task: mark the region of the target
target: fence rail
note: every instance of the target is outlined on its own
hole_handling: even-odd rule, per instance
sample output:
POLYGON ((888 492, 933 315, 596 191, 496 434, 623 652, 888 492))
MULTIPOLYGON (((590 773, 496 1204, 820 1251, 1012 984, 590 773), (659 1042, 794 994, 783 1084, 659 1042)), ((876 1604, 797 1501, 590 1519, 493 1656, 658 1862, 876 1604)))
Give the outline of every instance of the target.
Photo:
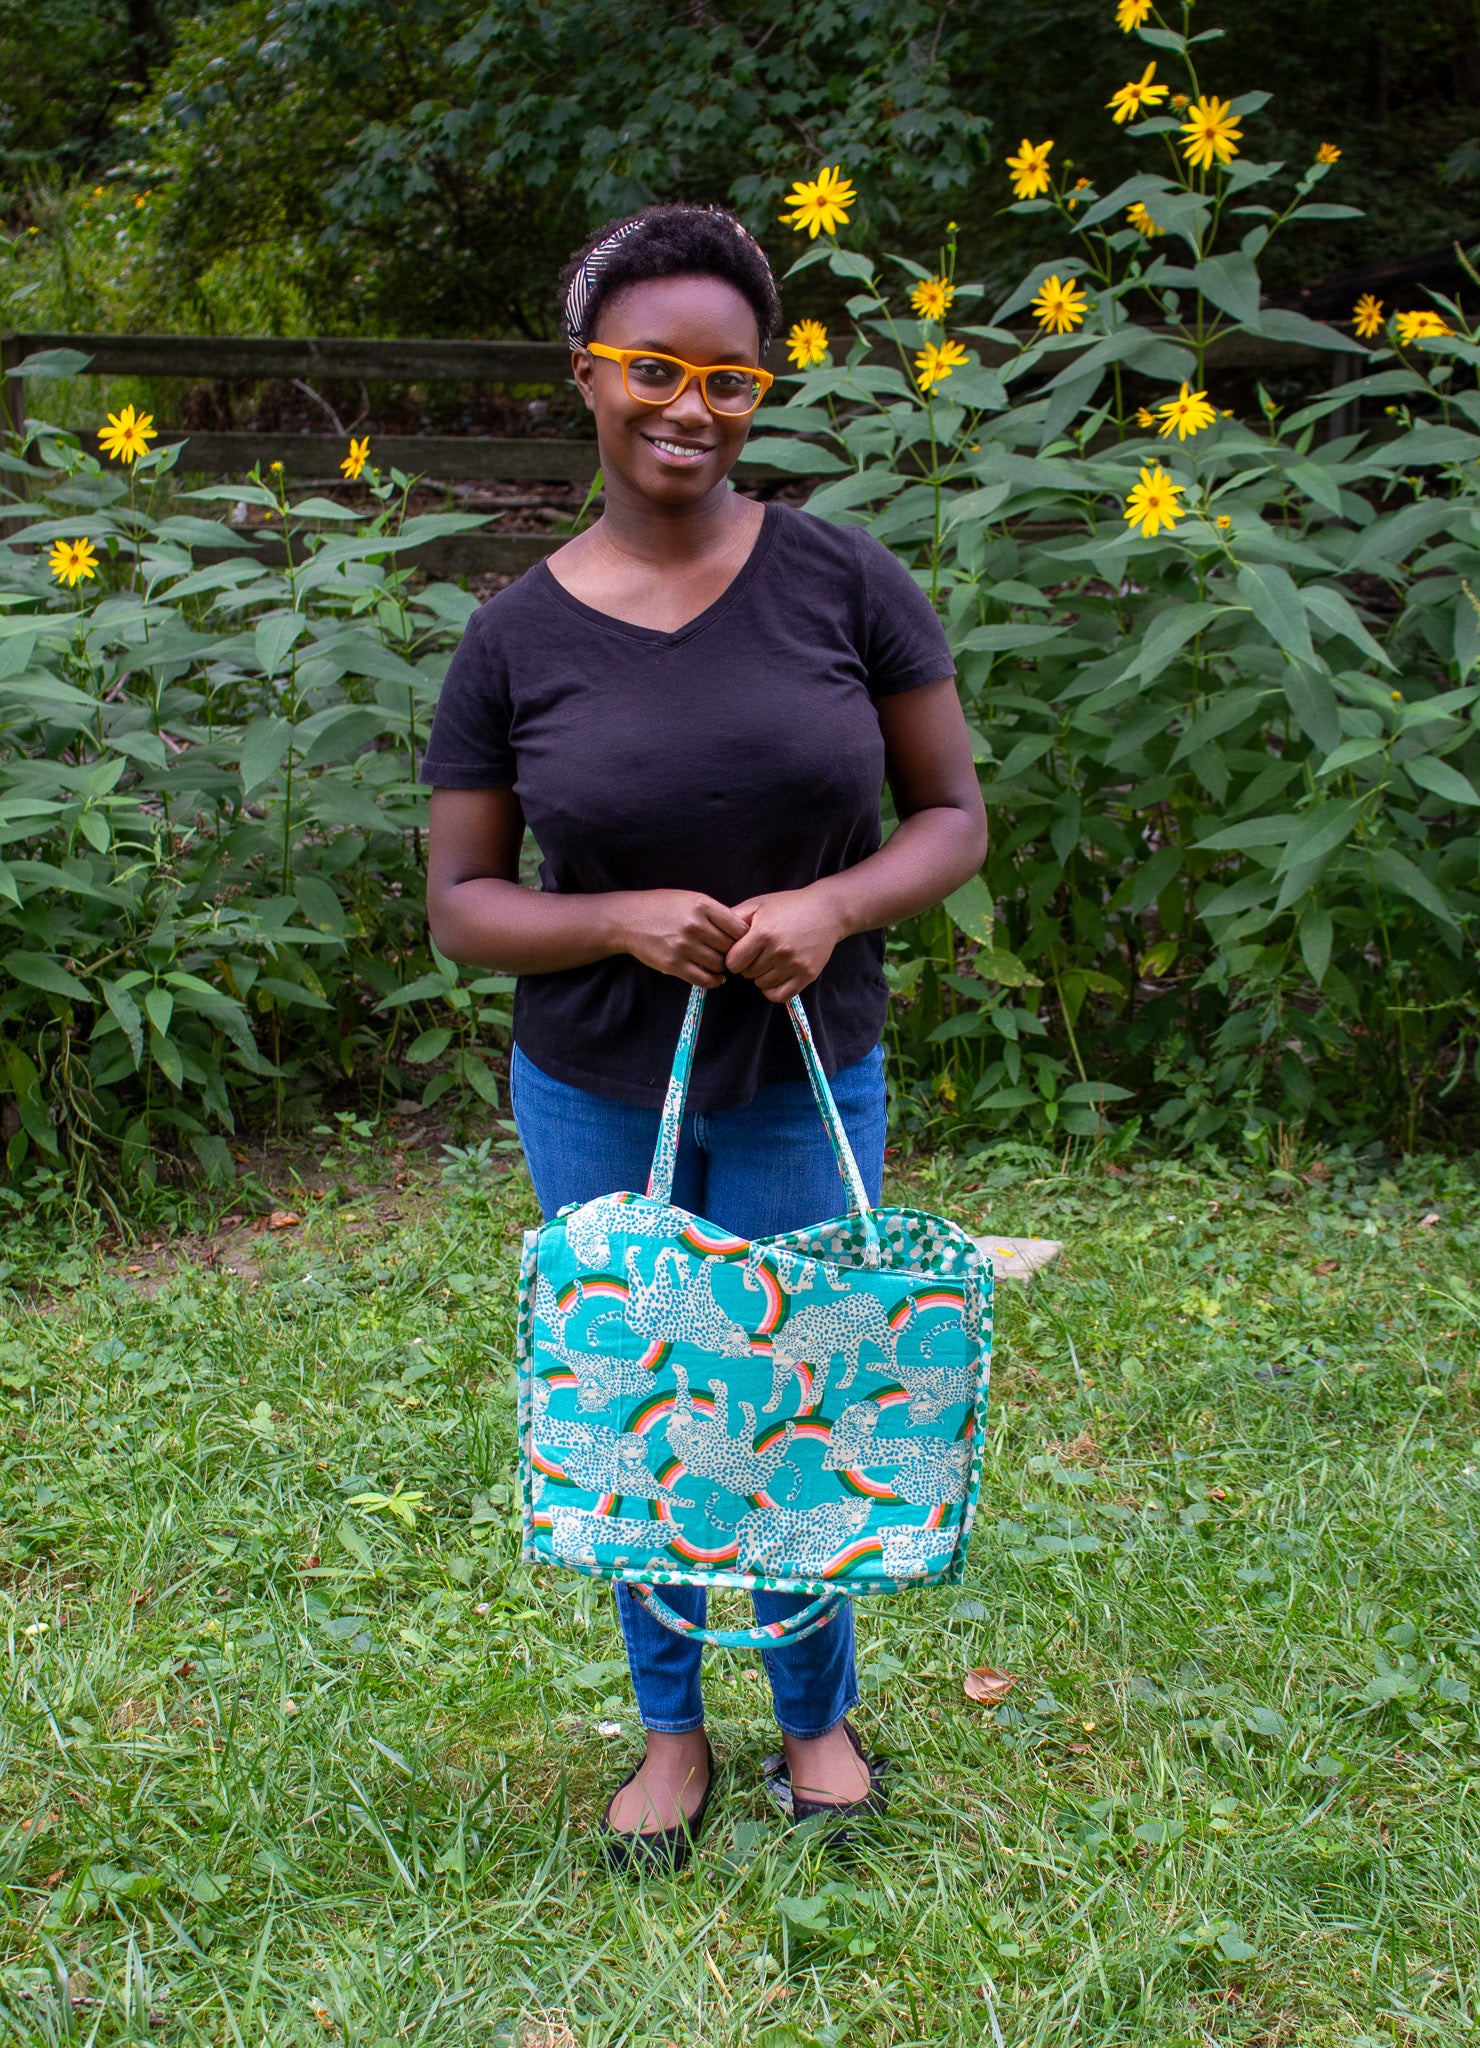
MULTIPOLYGON (((135 335, 31 331, 0 334, 0 411, 17 428, 24 418, 27 359, 65 348, 88 358, 82 375, 253 381, 272 379, 449 382, 557 387, 569 378, 569 350, 561 343, 513 340, 135 335)), ((538 436, 516 437, 376 434, 375 461, 444 482, 590 482, 597 468, 595 441, 538 436)), ((335 478, 346 446, 342 434, 191 431, 161 427, 160 445, 184 442, 179 468, 195 475, 242 475, 255 461, 280 462, 300 481, 335 478)), ((445 573, 516 573, 557 546, 561 536, 491 531, 431 543, 413 557, 421 566, 445 573)), ((1225 371, 1260 372, 1328 367, 1333 386, 1345 380, 1352 358, 1298 344, 1239 334, 1216 339, 1208 351, 1209 366, 1225 371)), ((1008 345, 982 340, 974 344, 983 364, 998 368, 1014 354, 1008 345)), ((746 476, 757 481, 778 474, 764 464, 750 464, 746 476)), ((788 367, 779 345, 769 357, 774 370, 788 367)), ((1331 430, 1344 430, 1338 414, 1331 430)))

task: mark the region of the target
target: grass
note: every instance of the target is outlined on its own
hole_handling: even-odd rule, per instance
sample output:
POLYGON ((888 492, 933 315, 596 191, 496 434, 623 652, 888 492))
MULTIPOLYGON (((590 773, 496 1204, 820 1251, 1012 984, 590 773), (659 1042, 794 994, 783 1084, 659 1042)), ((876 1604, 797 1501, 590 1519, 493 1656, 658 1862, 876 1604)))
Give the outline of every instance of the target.
POLYGON ((1065 1238, 1067 1264, 1003 1302, 984 1506, 966 1587, 898 1597, 861 1621, 866 1738, 896 1757, 894 1811, 860 1861, 839 1865, 778 1826, 757 1785, 772 1731, 754 1662, 716 1655, 706 1677, 723 1786, 695 1868, 675 1883, 615 1881, 598 1860, 590 1823, 639 1745, 611 1605, 597 1586, 518 1565, 509 1317, 517 1233, 533 1214, 525 1180, 463 1160, 445 1186, 379 1206, 340 1164, 298 1228, 252 1238, 244 1274, 202 1239, 162 1277, 15 1224, 0 1366, 6 1401, 0 1613, 8 1657, 0 1731, 1 2033, 18 2042, 498 2044, 559 2048, 991 2043, 993 2048, 1473 2042, 1480 1999, 1475 1684, 1480 1635, 1476 1385, 1480 1188, 1466 1169, 1432 1159, 1261 1179, 1214 1167, 1070 1168, 1010 1150, 990 1170, 914 1173, 909 1191, 970 1223, 1065 1238), (989 1662, 1019 1681, 995 1710, 963 1696, 964 1671, 989 1662))

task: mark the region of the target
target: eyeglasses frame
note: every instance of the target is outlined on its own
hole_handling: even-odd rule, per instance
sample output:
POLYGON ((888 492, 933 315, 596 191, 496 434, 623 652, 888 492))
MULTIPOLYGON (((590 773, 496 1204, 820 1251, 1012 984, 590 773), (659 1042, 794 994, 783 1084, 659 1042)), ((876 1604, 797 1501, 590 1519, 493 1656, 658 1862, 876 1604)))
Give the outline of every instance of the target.
POLYGON ((738 419, 751 417, 774 382, 773 374, 756 365, 723 363, 704 366, 695 365, 668 352, 647 348, 618 349, 606 344, 585 343, 585 353, 619 363, 625 393, 633 401, 657 408, 674 404, 695 380, 699 381, 702 400, 712 415, 721 418, 738 419), (652 398, 632 390, 628 381, 628 364, 637 359, 655 360, 677 364, 686 374, 677 390, 660 398, 652 398), (753 404, 743 412, 718 408, 709 401, 706 381, 708 375, 719 371, 740 371, 758 381, 760 387, 753 404))

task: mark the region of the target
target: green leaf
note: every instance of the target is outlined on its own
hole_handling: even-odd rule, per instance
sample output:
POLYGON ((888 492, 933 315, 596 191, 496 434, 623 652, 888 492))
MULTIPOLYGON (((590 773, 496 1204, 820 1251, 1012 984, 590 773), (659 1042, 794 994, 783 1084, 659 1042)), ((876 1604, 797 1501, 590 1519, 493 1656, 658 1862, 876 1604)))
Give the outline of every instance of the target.
POLYGON ((805 1899, 782 1896, 778 1902, 779 1913, 792 1925, 819 1932, 827 1931, 831 1924, 829 1917, 829 1900, 822 1896, 805 1899))
POLYGON ((995 908, 991 893, 983 877, 975 876, 945 899, 945 908, 956 928, 983 946, 991 946, 995 919, 995 908))
POLYGON ((1328 678, 1312 669, 1289 666, 1283 672, 1280 679, 1283 692, 1300 728, 1324 755, 1334 752, 1341 740, 1341 728, 1336 694, 1328 678))
POLYGON ((1188 642, 1216 619, 1230 614, 1235 608, 1194 600, 1173 603, 1156 615, 1144 631, 1136 658, 1124 673, 1127 678, 1136 677, 1147 682, 1157 680, 1188 642))
POLYGON ((1392 848, 1383 848, 1372 855, 1372 863, 1378 882, 1409 897, 1447 925, 1455 926, 1459 923, 1454 910, 1440 889, 1409 859, 1392 848))
POLYGON ((136 729, 131 731, 110 733, 107 743, 110 747, 156 770, 167 769, 169 758, 163 740, 159 734, 146 729, 136 729))
POLYGON ((1349 799, 1339 802, 1321 801, 1305 814, 1286 845, 1277 869, 1282 874, 1323 859, 1350 836, 1362 812, 1362 799, 1349 799))
POLYGON ((1343 771, 1363 761, 1385 753, 1387 742, 1380 736, 1354 738, 1343 742, 1315 771, 1323 778, 1343 771))
POLYGON ((1128 910, 1132 915, 1140 915, 1180 873, 1182 865, 1181 850, 1175 846, 1166 846, 1159 849, 1142 862, 1121 884, 1113 900, 1112 908, 1128 910))
POLYGON ((120 1025, 130 1046, 135 1067, 139 1064, 143 1052, 142 1019, 138 1006, 121 982, 115 980, 103 984, 104 1003, 120 1025))
POLYGON ((385 996, 376 1007, 381 1011, 417 1001, 439 998, 445 999, 458 984, 455 972, 446 975, 438 974, 424 975, 385 996))
POLYGON ((1203 260, 1195 265, 1192 273, 1196 289, 1207 299, 1238 322, 1252 326, 1259 322, 1260 284, 1258 271, 1250 257, 1238 251, 1203 260))
POLYGON ((1333 585, 1306 584, 1300 588, 1300 597, 1308 613, 1333 634, 1342 636, 1369 658, 1390 670, 1394 668, 1393 662, 1359 619, 1349 599, 1333 585))
POLYGON ((839 511, 850 511, 892 495, 905 485, 906 479, 894 471, 878 467, 872 467, 821 486, 807 498, 807 510, 815 516, 829 518, 839 511))
POLYGON ((424 1031, 415 1039, 404 1056, 412 1064, 427 1064, 439 1058, 451 1043, 453 1034, 448 1027, 435 1027, 424 1031))
POLYGON ((1313 982, 1320 988, 1329 965, 1332 946, 1333 923, 1330 911, 1321 906, 1311 905, 1303 912, 1299 923, 1298 934, 1302 957, 1313 982))
POLYGON ((1246 563, 1237 574, 1238 590, 1256 619, 1290 658, 1306 667, 1317 666, 1305 609, 1298 589, 1287 570, 1275 564, 1246 563))
POLYGON ((1363 355, 1367 353, 1364 345, 1334 329, 1297 312, 1264 307, 1259 314, 1256 330, 1266 338, 1332 352, 1340 352, 1363 355))
POLYGON ((1400 765, 1410 778, 1424 790, 1448 803, 1480 808, 1480 795, 1468 777, 1447 762, 1430 755, 1402 760, 1400 765))
POLYGON ((307 874, 298 876, 295 881, 295 897, 306 921, 319 931, 342 939, 345 932, 344 910, 337 893, 328 881, 317 875, 307 874))
POLYGON ((278 770, 292 742, 293 730, 287 721, 277 716, 269 716, 253 720, 243 736, 239 761, 239 769, 244 795, 248 795, 271 780, 278 770))
POLYGON ((1153 219, 1157 219, 1154 201, 1172 189, 1166 175, 1141 173, 1126 179, 1103 198, 1096 201, 1076 222, 1076 230, 1081 233, 1138 203, 1145 203, 1153 219))
POLYGON ((91 354, 63 346, 35 351, 5 373, 13 379, 45 378, 51 379, 75 376, 84 372, 92 360, 91 354))
POLYGON ((0 966, 16 980, 50 993, 74 1000, 92 1003, 94 999, 86 984, 62 967, 49 955, 26 952, 13 952, 0 959, 0 966))
POLYGON ((744 463, 763 465, 787 472, 805 476, 837 474, 850 467, 837 454, 810 441, 783 438, 774 433, 747 442, 738 459, 744 463))
POLYGON ((150 1030, 150 1049, 154 1062, 177 1091, 183 1091, 185 1078, 183 1064, 179 1050, 168 1038, 163 1036, 156 1030, 150 1030))
POLYGON ((1068 626, 1012 622, 1002 622, 973 628, 959 643, 962 650, 968 652, 1023 652, 1062 637, 1068 630, 1068 626))
POLYGON ((1301 820, 1295 814, 1284 813, 1262 816, 1257 815, 1223 828, 1194 842, 1199 849, 1210 851, 1246 851, 1252 848, 1286 844, 1299 825, 1301 820))
POLYGON ((475 1052, 465 1049, 458 1057, 456 1064, 458 1073, 465 1084, 487 1104, 496 1109, 501 1106, 497 1082, 491 1070, 475 1052))
POLYGON ((1016 955, 1005 949, 987 947, 978 953, 973 964, 976 974, 985 981, 996 986, 1014 988, 1027 986, 1040 987, 1044 983, 1016 955))
POLYGON ((275 675, 284 664, 287 656, 308 625, 306 618, 298 612, 275 613, 259 621, 254 629, 254 649, 257 666, 268 677, 275 675))
POLYGON ((1213 697, 1209 707, 1195 718, 1181 738, 1172 756, 1173 764, 1198 753, 1201 749, 1244 723, 1258 713, 1259 708, 1272 693, 1267 687, 1252 686, 1220 689, 1213 697))
POLYGON ((169 989, 156 985, 143 990, 143 1007, 155 1032, 162 1036, 167 1035, 174 1008, 174 997, 169 989))

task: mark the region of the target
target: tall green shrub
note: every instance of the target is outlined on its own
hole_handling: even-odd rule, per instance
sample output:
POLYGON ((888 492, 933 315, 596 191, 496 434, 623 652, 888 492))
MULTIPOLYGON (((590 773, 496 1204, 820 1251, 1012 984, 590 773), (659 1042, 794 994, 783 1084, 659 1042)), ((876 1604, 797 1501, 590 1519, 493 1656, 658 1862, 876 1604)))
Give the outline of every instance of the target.
POLYGON ((215 1178, 233 1172, 229 1140, 241 1113, 277 1115, 340 1074, 407 1086, 407 1070, 440 1062, 427 1099, 456 1084, 498 1101, 481 1040, 504 1022, 506 984, 485 976, 466 984, 427 948, 422 874, 424 798, 414 778, 445 664, 475 600, 446 583, 415 590, 402 559, 418 542, 485 523, 460 513, 406 517, 408 478, 370 479, 366 512, 319 498, 291 500, 281 472, 155 504, 174 453, 139 454, 122 473, 58 431, 33 423, 23 452, 2 458, 17 497, 0 564, 0 1129, 6 1169, 131 1179, 184 1152, 215 1178), (177 508, 186 500, 267 516, 251 529, 177 508))
POLYGON ((1457 304, 1400 314, 1390 339, 1380 306, 1357 309, 1365 342, 1263 303, 1258 262, 1284 226, 1351 213, 1317 196, 1339 153, 1326 147, 1298 174, 1242 153, 1265 94, 1220 101, 1212 87, 1220 29, 1169 26, 1144 0, 1121 0, 1117 16, 1143 47, 1110 107, 1147 146, 1148 168, 1104 193, 1029 139, 1008 159, 1019 212, 1056 220, 1061 247, 981 318, 979 290, 956 278, 953 231, 931 272, 901 256, 890 261, 909 308, 873 263, 824 232, 799 260, 855 281, 856 338, 835 362, 819 330, 793 329, 794 395, 764 417, 751 457, 831 472, 809 509, 868 529, 903 555, 941 606, 955 648, 994 832, 983 876, 892 941, 897 1034, 917 1122, 1104 1136, 1114 1116, 1137 1115, 1176 1139, 1264 1142, 1276 1123, 1412 1135, 1443 1099, 1468 1100, 1480 1017, 1473 945, 1480 775, 1473 672, 1480 645, 1480 401, 1473 375, 1480 349, 1457 304), (1223 413, 1215 343, 1239 335, 1300 343, 1351 361, 1349 382, 1286 415, 1265 392, 1251 420, 1223 413), (1386 402, 1386 436, 1341 431, 1335 416, 1355 399, 1386 402))

